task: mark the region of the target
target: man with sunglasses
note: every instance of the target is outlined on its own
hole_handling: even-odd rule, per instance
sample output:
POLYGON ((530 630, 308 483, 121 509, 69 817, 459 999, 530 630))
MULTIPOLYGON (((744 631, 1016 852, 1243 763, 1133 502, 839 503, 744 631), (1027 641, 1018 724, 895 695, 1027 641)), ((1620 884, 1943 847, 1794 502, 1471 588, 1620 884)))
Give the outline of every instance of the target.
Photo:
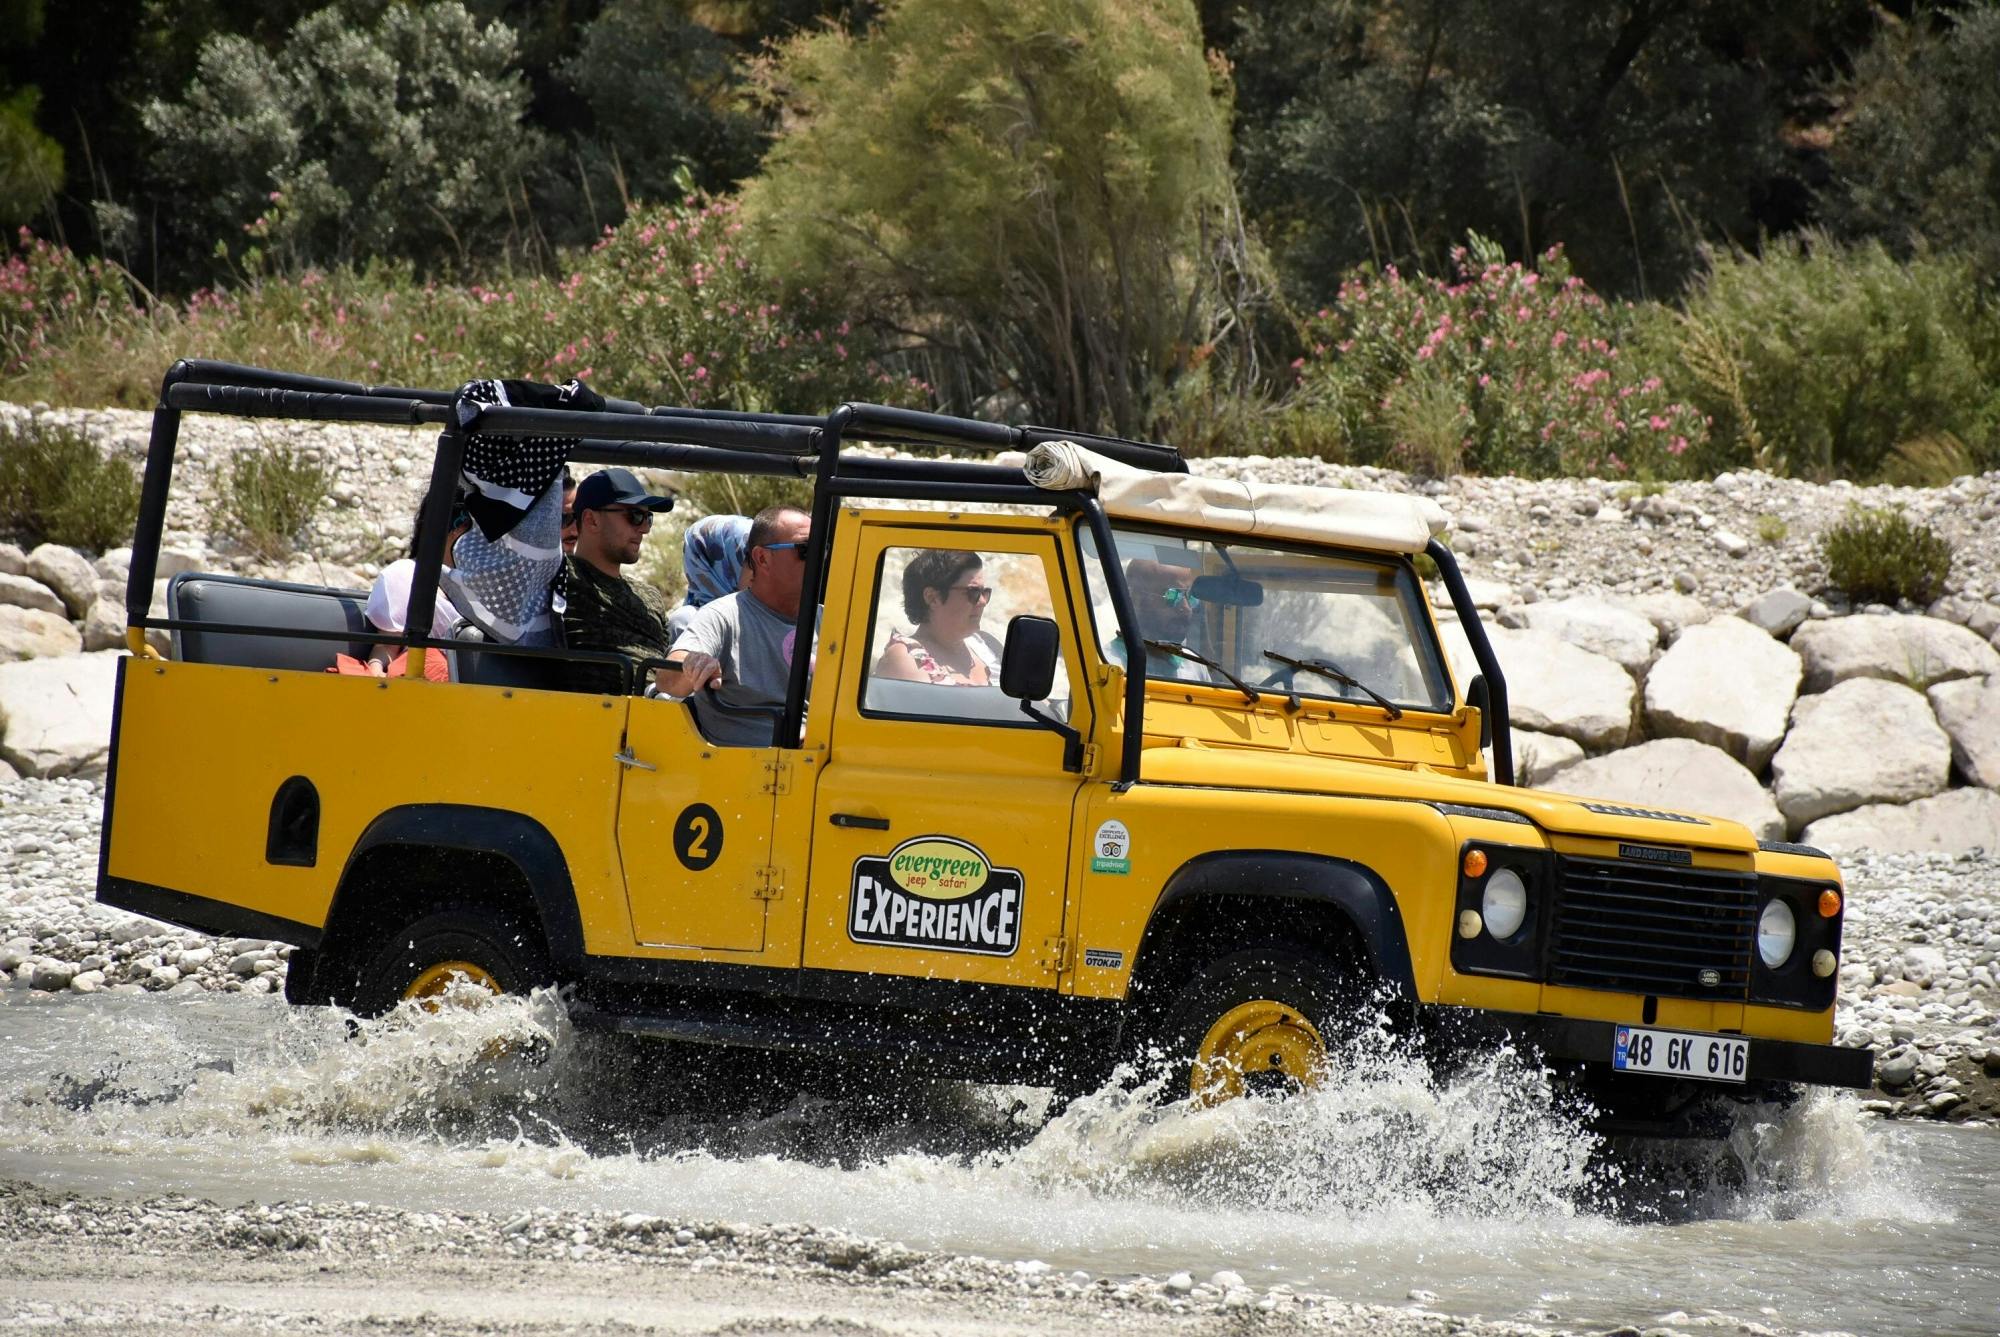
MULTIPOLYGON (((562 621, 566 648, 576 650, 614 651, 638 660, 663 658, 669 650, 669 606, 663 593, 649 584, 627 580, 621 569, 638 561, 655 516, 672 508, 672 498, 649 494, 630 470, 608 467, 580 481, 570 507, 577 534, 574 550, 567 558, 562 621)), ((571 661, 565 668, 565 682, 572 690, 612 693, 620 691, 621 676, 614 665, 571 661)))
POLYGON ((693 697, 697 720, 705 736, 719 744, 739 746, 771 746, 772 722, 766 715, 736 715, 714 710, 700 692, 713 687, 718 700, 726 706, 763 708, 782 705, 786 696, 811 533, 811 515, 796 507, 781 505, 765 509, 754 517, 745 545, 745 587, 704 604, 675 642, 669 660, 673 667, 660 673, 660 690, 675 697, 693 697))
MULTIPOLYGON (((1173 565, 1150 559, 1132 559, 1125 565, 1125 578, 1143 638, 1188 646, 1200 600, 1191 590, 1196 572, 1190 567, 1173 565)), ((1148 650, 1148 676, 1202 682, 1210 681, 1209 675, 1200 665, 1157 650, 1148 650)), ((1122 665, 1126 657, 1122 637, 1114 637, 1110 654, 1122 665)))

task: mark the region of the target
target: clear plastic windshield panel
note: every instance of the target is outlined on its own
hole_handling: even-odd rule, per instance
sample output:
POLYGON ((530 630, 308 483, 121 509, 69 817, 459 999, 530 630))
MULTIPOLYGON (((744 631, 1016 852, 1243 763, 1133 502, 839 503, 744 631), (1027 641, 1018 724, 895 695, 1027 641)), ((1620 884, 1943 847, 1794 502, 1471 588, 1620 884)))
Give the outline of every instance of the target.
MULTIPOLYGON (((1148 678, 1228 685, 1231 675, 1257 690, 1294 691, 1302 698, 1374 703, 1380 698, 1404 710, 1446 712, 1452 708, 1452 692, 1414 574, 1408 566, 1391 558, 1340 557, 1234 539, 1195 538, 1114 527, 1113 534, 1144 640, 1186 648, 1187 654, 1148 647, 1148 678)), ((1097 634, 1107 659, 1126 662, 1096 543, 1087 528, 1079 532, 1097 634)))

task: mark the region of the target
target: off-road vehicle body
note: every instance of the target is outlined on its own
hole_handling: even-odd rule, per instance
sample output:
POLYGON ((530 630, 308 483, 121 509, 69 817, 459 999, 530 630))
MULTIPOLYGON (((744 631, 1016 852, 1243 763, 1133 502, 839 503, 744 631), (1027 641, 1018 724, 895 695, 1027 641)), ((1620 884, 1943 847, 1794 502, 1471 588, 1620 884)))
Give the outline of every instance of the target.
MULTIPOLYGON (((1610 1122, 1672 1131, 1699 1094, 1768 1095, 1797 1083, 1867 1086, 1871 1054, 1830 1045, 1841 930, 1841 877, 1827 857, 1697 813, 1642 810, 1513 786, 1503 676, 1427 502, 1308 489, 1220 506, 1169 448, 857 404, 817 417, 674 409, 559 414, 219 364, 182 362, 168 373, 156 412, 128 595, 131 657, 121 661, 98 890, 101 901, 205 931, 293 942, 290 997, 377 1012, 460 971, 508 990, 559 984, 578 1024, 718 1045, 893 1059, 936 1074, 1086 1084, 1147 1044, 1162 1048, 1207 1092, 1310 1079, 1327 1043, 1377 1045, 1377 1016, 1436 1045, 1504 1035, 1587 1084, 1610 1122), (765 748, 710 743, 685 702, 553 690, 546 676, 567 653, 375 635, 362 627, 359 593, 192 574, 176 577, 166 619, 148 615, 181 414, 186 411, 440 426, 425 529, 441 537, 468 434, 575 435, 575 461, 809 477, 814 530, 789 691, 765 748), (1000 687, 894 682, 875 670, 887 634, 906 629, 897 576, 912 555, 935 547, 979 553, 993 596, 985 629, 1005 636, 1000 687), (1037 487, 1021 465, 858 453, 855 441, 992 454, 1071 440, 1124 479, 1037 487), (328 675, 332 654, 364 640, 443 647, 454 681, 328 675), (1483 673, 1455 680, 1415 566, 1433 561, 1483 673), (1135 561, 1180 572, 1178 638, 1133 600, 1135 561), (153 628, 173 633, 173 654, 146 647, 153 628)), ((429 628, 443 540, 420 552, 408 627, 429 628)))

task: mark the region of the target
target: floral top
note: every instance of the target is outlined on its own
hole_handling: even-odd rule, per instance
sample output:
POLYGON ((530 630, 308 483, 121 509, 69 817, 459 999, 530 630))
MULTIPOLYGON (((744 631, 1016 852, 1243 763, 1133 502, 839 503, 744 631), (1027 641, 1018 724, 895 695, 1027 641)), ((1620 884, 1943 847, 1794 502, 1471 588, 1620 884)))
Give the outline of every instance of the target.
POLYGON ((939 662, 929 648, 913 635, 894 631, 888 643, 906 650, 917 667, 931 683, 945 685, 997 685, 1000 668, 1000 647, 998 641, 987 633, 979 632, 967 638, 965 644, 972 655, 974 676, 961 673, 939 662))

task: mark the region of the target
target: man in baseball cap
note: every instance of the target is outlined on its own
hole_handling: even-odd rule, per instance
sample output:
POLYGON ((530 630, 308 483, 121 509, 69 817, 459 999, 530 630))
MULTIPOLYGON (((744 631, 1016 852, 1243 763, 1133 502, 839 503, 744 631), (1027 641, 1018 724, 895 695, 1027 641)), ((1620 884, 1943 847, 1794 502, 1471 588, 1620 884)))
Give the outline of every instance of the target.
MULTIPOLYGON (((566 606, 563 613, 564 640, 568 649, 616 651, 637 660, 665 658, 670 644, 667 601, 661 591, 651 585, 626 579, 621 568, 637 561, 656 516, 673 508, 672 497, 650 494, 632 471, 617 467, 600 470, 579 482, 572 505, 577 534, 575 550, 566 560, 566 606)), ((612 692, 619 690, 619 673, 609 664, 573 662, 567 666, 568 685, 577 690, 612 692)))

